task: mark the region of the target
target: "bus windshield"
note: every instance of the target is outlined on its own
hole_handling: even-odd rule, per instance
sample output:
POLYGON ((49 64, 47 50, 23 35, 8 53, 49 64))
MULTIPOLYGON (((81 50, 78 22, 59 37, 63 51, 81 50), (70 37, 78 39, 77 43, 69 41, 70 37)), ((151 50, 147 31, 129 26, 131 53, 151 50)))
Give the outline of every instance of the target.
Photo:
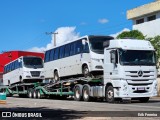
POLYGON ((41 58, 33 57, 24 57, 23 59, 24 65, 25 67, 30 68, 36 68, 34 69, 39 68, 43 68, 43 63, 41 58))
POLYGON ((104 54, 104 50, 103 43, 106 41, 113 39, 114 38, 107 36, 109 37, 105 36, 107 37, 93 37, 89 38, 89 40, 91 51, 92 51, 98 54, 104 54))
POLYGON ((155 52, 154 51, 138 50, 124 50, 120 49, 119 51, 120 59, 120 64, 123 65, 140 65, 145 66, 152 65, 156 65, 155 54, 155 52))

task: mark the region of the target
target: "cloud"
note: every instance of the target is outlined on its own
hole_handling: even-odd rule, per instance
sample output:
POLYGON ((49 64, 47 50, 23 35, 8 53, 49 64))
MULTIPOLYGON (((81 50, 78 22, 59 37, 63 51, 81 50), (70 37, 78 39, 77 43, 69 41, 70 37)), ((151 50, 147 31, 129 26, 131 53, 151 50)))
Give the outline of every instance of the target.
POLYGON ((125 31, 130 31, 130 29, 126 28, 124 28, 124 29, 114 34, 109 35, 115 38, 120 34, 125 31))
POLYGON ((104 19, 99 19, 98 22, 102 24, 108 23, 110 21, 108 19, 102 18, 104 19))
MULTIPOLYGON (((79 35, 80 34, 75 31, 76 27, 61 27, 57 29, 57 31, 56 29, 54 33, 59 33, 57 34, 56 35, 56 45, 59 45, 65 42, 71 41, 80 37, 79 35)), ((50 49, 54 47, 54 35, 52 34, 51 38, 52 36, 51 42, 46 45, 46 47, 39 47, 41 48, 37 47, 34 47, 29 49, 28 51, 41 52, 45 51, 46 50, 50 49)))
POLYGON ((29 49, 26 51, 37 52, 44 52, 46 50, 45 47, 39 47, 41 48, 37 47, 34 47, 29 49))

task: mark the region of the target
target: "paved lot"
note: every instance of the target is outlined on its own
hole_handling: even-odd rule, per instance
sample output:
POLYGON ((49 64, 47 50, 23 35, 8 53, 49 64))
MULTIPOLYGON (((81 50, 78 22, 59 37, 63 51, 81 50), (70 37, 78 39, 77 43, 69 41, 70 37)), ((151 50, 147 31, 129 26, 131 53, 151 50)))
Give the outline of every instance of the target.
MULTIPOLYGON (((53 113, 55 113, 55 116, 60 118, 61 119, 87 119, 106 119, 108 120, 113 119, 123 120, 124 118, 114 117, 113 112, 114 114, 118 114, 117 116, 124 114, 127 114, 133 116, 135 112, 138 111, 140 111, 139 113, 145 113, 142 111, 148 111, 148 112, 152 111, 154 114, 154 111, 159 111, 160 111, 160 103, 160 98, 153 98, 147 103, 139 103, 138 101, 134 101, 131 103, 119 103, 111 104, 104 102, 82 102, 84 101, 79 102, 72 100, 66 100, 46 99, 34 99, 24 98, 12 97, 8 97, 7 100, 7 104, 2 105, 1 103, 0 108, 0 112, 1 110, 3 111, 10 110, 14 111, 18 110, 23 111, 48 111, 52 114, 53 113), (106 115, 104 118, 104 114, 109 114, 112 113, 111 116, 110 116, 106 118, 106 115), (90 111, 89 114, 84 112, 85 111, 90 111), (126 111, 124 112, 116 112, 118 111, 126 111), (105 112, 107 111, 113 111, 111 112, 105 112), (93 117, 95 116, 100 116, 98 117, 93 117), (97 112, 100 111, 102 112, 97 112), (133 112, 131 111, 136 111, 133 112)), ((160 119, 160 118, 154 117, 140 117, 142 118, 138 118, 138 119, 142 120, 147 119, 145 120, 158 119, 156 120, 160 119)), ((129 120, 132 119, 137 119, 137 117, 135 118, 130 118, 124 117, 129 120)), ((159 112, 159 116, 160 114, 160 112, 159 112)))

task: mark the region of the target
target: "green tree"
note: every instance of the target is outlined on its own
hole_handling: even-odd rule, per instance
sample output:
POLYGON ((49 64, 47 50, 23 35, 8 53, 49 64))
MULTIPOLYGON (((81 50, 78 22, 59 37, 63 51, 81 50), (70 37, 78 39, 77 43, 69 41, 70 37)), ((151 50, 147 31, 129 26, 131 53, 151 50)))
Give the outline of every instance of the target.
POLYGON ((155 36, 154 38, 150 38, 146 39, 149 40, 154 47, 154 48, 156 52, 156 53, 157 66, 159 69, 160 65, 160 61, 159 63, 160 57, 160 36, 155 36))
POLYGON ((145 37, 140 31, 136 30, 132 30, 130 31, 125 31, 118 35, 117 38, 119 39, 128 38, 126 37, 130 38, 141 39, 145 39, 145 37))

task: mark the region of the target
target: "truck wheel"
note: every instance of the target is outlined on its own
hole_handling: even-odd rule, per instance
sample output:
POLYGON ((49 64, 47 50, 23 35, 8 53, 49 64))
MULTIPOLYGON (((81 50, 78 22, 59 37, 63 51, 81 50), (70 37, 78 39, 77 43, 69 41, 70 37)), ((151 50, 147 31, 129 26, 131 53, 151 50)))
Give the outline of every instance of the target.
POLYGON ((110 102, 108 103, 113 103, 115 101, 114 96, 114 91, 112 86, 109 86, 106 90, 106 101, 110 102))
POLYGON ((143 98, 139 98, 139 100, 141 103, 145 103, 149 101, 149 97, 141 97, 143 98))
POLYGON ((83 100, 82 99, 81 91, 81 87, 77 85, 74 90, 74 100, 79 101, 83 100))
POLYGON ((90 96, 90 92, 88 84, 87 86, 86 84, 83 88, 83 100, 87 102, 89 102, 91 98, 90 96))
POLYGON ((60 80, 58 73, 58 71, 55 71, 54 74, 54 78, 56 82, 60 80))
POLYGON ((87 65, 85 65, 82 70, 83 75, 85 78, 90 77, 90 74, 89 69, 87 65))

